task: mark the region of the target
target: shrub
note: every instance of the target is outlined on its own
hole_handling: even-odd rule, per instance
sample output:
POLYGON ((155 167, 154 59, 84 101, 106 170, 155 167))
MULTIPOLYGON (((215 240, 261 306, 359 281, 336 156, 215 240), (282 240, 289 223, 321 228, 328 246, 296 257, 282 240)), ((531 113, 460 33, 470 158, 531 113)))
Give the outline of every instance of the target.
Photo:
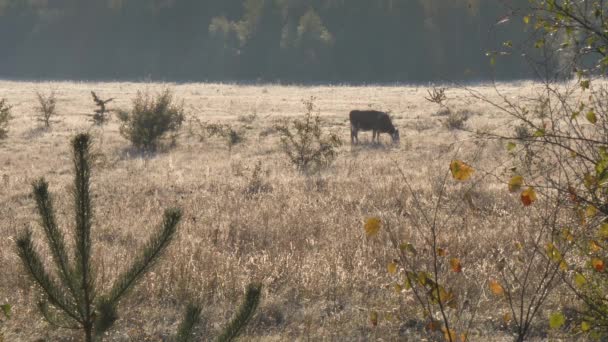
POLYGON ((236 129, 232 126, 228 124, 216 123, 208 123, 200 121, 197 117, 191 121, 198 127, 190 127, 190 134, 198 137, 201 142, 205 141, 209 138, 214 137, 218 137, 224 140, 230 152, 235 145, 241 143, 245 140, 244 135, 241 129, 236 129))
POLYGON ((278 124, 275 127, 280 136, 282 149, 288 157, 291 163, 301 172, 317 171, 333 162, 337 155, 337 148, 341 146, 342 142, 338 136, 334 133, 324 134, 321 125, 321 120, 318 114, 313 114, 314 109, 314 96, 307 100, 303 101, 307 111, 302 119, 293 119, 290 124, 278 124))
POLYGON ((262 176, 262 164, 259 160, 255 165, 250 177, 248 179, 248 183, 245 189, 245 194, 249 196, 255 195, 260 193, 269 192, 273 189, 272 185, 265 181, 262 176))
POLYGON ((0 139, 3 139, 7 137, 8 131, 8 126, 11 119, 12 119, 11 110, 12 107, 8 105, 6 99, 2 98, 1 100, 0 98, 0 139))
POLYGON ((121 135, 130 141, 138 149, 146 151, 155 151, 160 145, 162 140, 168 138, 174 144, 178 132, 184 120, 184 115, 183 104, 175 104, 172 92, 168 88, 154 98, 147 92, 138 92, 136 97, 133 101, 133 107, 130 113, 123 111, 119 112, 118 117, 122 124, 120 128, 121 135))
POLYGON ((445 127, 449 130, 463 130, 466 126, 466 122, 469 118, 469 113, 466 111, 460 110, 456 112, 450 112, 447 117, 443 123, 445 127))
POLYGON ((49 128, 52 121, 51 120, 56 114, 56 98, 55 93, 56 92, 52 91, 46 95, 40 92, 36 92, 37 100, 38 98, 39 107, 37 107, 38 117, 38 121, 42 122, 46 128, 49 128))

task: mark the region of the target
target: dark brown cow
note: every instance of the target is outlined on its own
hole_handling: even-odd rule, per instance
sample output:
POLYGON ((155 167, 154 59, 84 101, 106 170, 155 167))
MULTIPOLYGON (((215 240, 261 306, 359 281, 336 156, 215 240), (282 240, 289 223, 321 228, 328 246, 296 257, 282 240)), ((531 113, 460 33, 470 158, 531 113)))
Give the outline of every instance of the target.
POLYGON ((373 131, 372 142, 379 142, 379 137, 380 133, 387 133, 391 135, 393 143, 398 143, 400 138, 399 134, 399 130, 394 127, 388 114, 387 113, 373 110, 352 110, 349 115, 351 126, 351 143, 354 144, 358 143, 358 131, 373 131))

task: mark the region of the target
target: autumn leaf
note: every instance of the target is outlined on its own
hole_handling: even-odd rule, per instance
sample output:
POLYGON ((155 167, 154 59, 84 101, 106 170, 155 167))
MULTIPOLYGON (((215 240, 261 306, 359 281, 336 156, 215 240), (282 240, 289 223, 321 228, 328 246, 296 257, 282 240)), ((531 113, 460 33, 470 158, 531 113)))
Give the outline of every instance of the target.
POLYGON ((509 324, 511 321, 512 320, 511 313, 507 312, 503 315, 502 319, 505 324, 509 324))
POLYGON ((598 272, 603 272, 605 268, 605 264, 604 261, 598 258, 593 258, 591 261, 592 267, 598 272))
POLYGON ((405 243, 401 243, 399 247, 401 251, 406 251, 413 254, 414 256, 417 252, 416 249, 414 247, 411 243, 407 243, 403 242, 405 243))
POLYGON ((511 193, 519 191, 523 185, 524 181, 524 177, 518 175, 511 178, 508 184, 508 188, 511 193))
POLYGON ((475 170, 470 166, 463 162, 458 160, 453 160, 450 165, 450 170, 454 179, 461 181, 465 181, 469 179, 471 177, 475 170))
POLYGON ((381 227, 381 221, 379 218, 375 217, 370 217, 365 221, 364 228, 367 235, 368 236, 373 236, 377 234, 381 227))
POLYGON ((581 331, 586 332, 590 330, 591 328, 591 327, 590 323, 589 323, 585 321, 581 322, 581 331))
POLYGON ((576 273, 574 280, 575 284, 579 287, 583 287, 586 283, 586 278, 580 273, 576 273))
POLYGON ((490 279, 489 283, 489 287, 493 294, 499 296, 504 294, 504 289, 501 284, 497 281, 493 279, 490 279))
POLYGON ((440 256, 446 256, 446 254, 447 254, 445 249, 443 248, 437 248, 437 255, 440 256))
POLYGON ((603 239, 608 239, 608 223, 604 223, 600 226, 599 231, 599 237, 603 239))
POLYGON ((558 249, 553 243, 549 242, 546 247, 546 252, 548 257, 555 262, 561 262, 563 259, 562 255, 558 249))
POLYGON ((536 193, 533 187, 529 187, 521 193, 521 200, 524 206, 528 206, 535 202, 537 199, 536 193))
POLYGON ((445 341, 456 341, 457 333, 452 329, 447 329, 444 327, 442 327, 441 330, 443 332, 445 341))
POLYGON ((585 210, 585 215, 588 217, 586 218, 591 218, 595 216, 596 216, 598 211, 596 207, 592 205, 588 205, 585 210))
POLYGON ((589 247, 592 252, 597 252, 601 250, 602 248, 597 241, 593 240, 592 239, 589 243, 589 247))
POLYGON ((595 112, 593 110, 589 110, 586 115, 587 120, 591 123, 594 124, 597 122, 597 118, 595 112))
POLYGON ((397 271, 397 264, 395 262, 391 262, 387 264, 387 269, 389 273, 390 274, 395 274, 397 271))
POLYGON ((462 270, 460 259, 456 258, 451 258, 450 260, 450 264, 452 271, 456 273, 460 273, 462 270))
POLYGON ((558 312, 550 314, 549 323, 551 329, 558 329, 564 325, 565 323, 565 317, 562 313, 558 312))

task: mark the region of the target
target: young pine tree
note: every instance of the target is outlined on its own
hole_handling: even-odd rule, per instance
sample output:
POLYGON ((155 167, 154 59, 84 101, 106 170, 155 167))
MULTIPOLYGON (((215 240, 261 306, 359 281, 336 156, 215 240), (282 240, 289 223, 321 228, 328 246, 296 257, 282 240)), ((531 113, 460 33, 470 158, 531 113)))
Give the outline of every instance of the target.
POLYGON ((33 183, 33 194, 37 205, 37 209, 53 261, 57 269, 55 277, 45 266, 41 256, 35 247, 30 230, 17 239, 18 253, 28 273, 41 290, 44 299, 40 302, 41 312, 49 323, 57 326, 82 330, 85 341, 89 342, 100 336, 110 328, 117 319, 117 306, 126 293, 133 287, 159 258, 171 241, 181 217, 181 211, 177 209, 166 209, 161 227, 150 238, 131 265, 118 278, 107 293, 101 294, 95 280, 95 266, 91 258, 92 242, 91 238, 92 212, 90 185, 90 150, 91 140, 89 134, 79 134, 72 141, 75 176, 73 197, 75 210, 74 241, 74 252, 69 254, 63 233, 57 226, 52 200, 48 190, 48 184, 43 178, 33 183), (72 261, 68 255, 74 255, 72 261))

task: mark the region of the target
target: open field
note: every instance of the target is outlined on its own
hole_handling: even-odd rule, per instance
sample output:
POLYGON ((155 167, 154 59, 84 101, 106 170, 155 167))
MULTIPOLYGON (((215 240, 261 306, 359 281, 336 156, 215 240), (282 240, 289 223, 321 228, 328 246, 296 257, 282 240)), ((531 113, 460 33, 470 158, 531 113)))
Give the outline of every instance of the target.
MULTIPOLYGON (((107 341, 163 341, 174 332, 188 298, 197 298, 203 305, 203 319, 198 336, 214 336, 239 305, 248 282, 257 281, 264 285, 262 304, 242 340, 280 341, 305 340, 416 340, 427 338, 420 310, 408 290, 397 294, 392 285, 403 281, 388 272, 386 265, 397 256, 386 235, 367 238, 362 227, 366 217, 379 216, 402 240, 415 244, 421 255, 430 254, 424 244, 429 233, 416 227, 423 214, 404 181, 404 176, 427 213, 433 213, 437 196, 445 197, 438 209, 438 242, 448 255, 462 260, 462 273, 450 273, 444 264, 444 280, 470 301, 466 305, 476 308, 469 340, 510 340, 510 333, 504 326, 505 304, 491 293, 486 282, 495 275, 500 253, 510 253, 514 240, 525 238, 534 208, 523 208, 517 196, 511 196, 506 189, 502 162, 507 159, 503 142, 477 142, 471 133, 444 128, 438 106, 425 100, 428 87, 251 86, 209 84, 77 83, 35 83, 0 81, 0 93, 14 108, 8 139, 0 142, 0 301, 13 305, 13 317, 0 325, 5 341, 80 340, 79 334, 51 327, 42 319, 36 307, 38 293, 26 277, 15 252, 15 238, 27 227, 33 227, 40 248, 45 249, 31 192, 31 183, 42 175, 49 181, 61 225, 67 230, 72 225, 70 189, 73 180, 69 139, 78 132, 90 130, 95 138, 95 152, 99 154, 92 176, 95 208, 94 253, 99 284, 110 284, 161 220, 163 208, 178 206, 185 212, 176 237, 165 256, 121 304, 120 317, 107 341), (203 142, 190 134, 192 120, 186 121, 175 147, 145 159, 132 151, 127 140, 120 136, 116 117, 102 130, 92 128, 87 116, 94 111, 90 90, 105 98, 116 98, 109 107, 128 109, 138 90, 159 91, 168 86, 185 105, 187 115, 203 121, 231 123, 243 131, 246 140, 229 151, 223 142, 213 138, 203 142), (335 163, 319 175, 305 176, 294 170, 281 151, 278 136, 270 129, 276 121, 304 114, 302 100, 312 97, 327 130, 337 132, 345 142, 335 163), (390 110, 401 133, 401 145, 389 147, 389 136, 383 135, 384 146, 350 146, 348 111, 356 109, 390 110), (56 91, 58 121, 47 131, 35 119, 36 91, 56 91), (474 189, 448 178, 444 195, 439 193, 452 159, 465 160, 478 170, 473 177, 474 189), (262 180, 270 186, 266 191, 252 195, 247 192, 253 168, 261 161, 262 180), (376 327, 370 321, 370 312, 379 312, 380 319, 376 327)), ((447 90, 449 108, 472 112, 466 126, 472 130, 501 126, 508 121, 503 113, 471 97, 463 88, 447 90)), ((524 82, 498 85, 508 97, 532 94, 536 84, 524 82)), ((493 99, 498 99, 492 86, 478 86, 474 89, 493 99)), ((543 312, 535 338, 547 338, 543 312)), ((557 295, 548 300, 548 309, 560 303, 557 295)), ((371 140, 371 132, 364 132, 361 140, 371 140)), ((421 257, 421 268, 429 261, 421 257)))

